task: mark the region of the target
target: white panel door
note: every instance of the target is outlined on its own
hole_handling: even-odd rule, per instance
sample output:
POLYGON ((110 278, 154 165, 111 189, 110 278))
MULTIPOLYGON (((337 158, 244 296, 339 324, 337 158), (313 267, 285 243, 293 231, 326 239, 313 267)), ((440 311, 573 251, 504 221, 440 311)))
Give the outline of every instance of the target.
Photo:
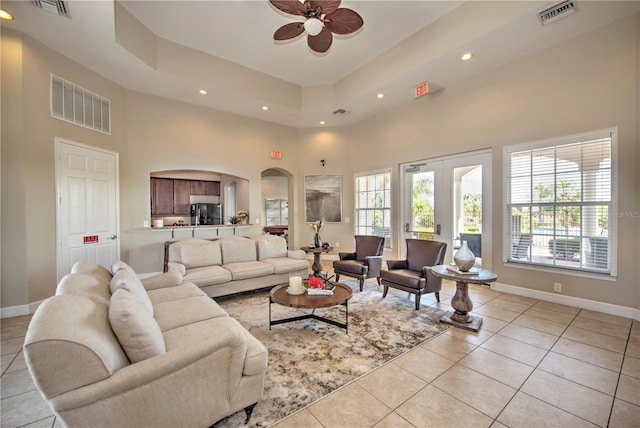
POLYGON ((58 207, 57 211, 58 267, 58 280, 69 272, 74 263, 81 260, 89 260, 110 268, 111 263, 118 259, 119 251, 117 236, 117 212, 118 154, 63 141, 56 141, 57 157, 57 193, 58 207))

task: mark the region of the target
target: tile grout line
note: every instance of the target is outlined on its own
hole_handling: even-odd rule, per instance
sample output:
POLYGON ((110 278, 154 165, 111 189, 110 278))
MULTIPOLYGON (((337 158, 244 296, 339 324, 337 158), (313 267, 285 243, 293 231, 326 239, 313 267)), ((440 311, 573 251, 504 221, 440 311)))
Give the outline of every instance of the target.
MULTIPOLYGON (((607 426, 610 424, 612 415, 613 415, 613 410, 615 405, 616 397, 620 383, 621 378, 623 373, 622 372, 624 365, 624 363, 627 357, 627 350, 629 347, 629 343, 631 338, 631 334, 633 327, 633 322, 631 323, 627 337, 627 341, 625 345, 624 353, 623 354, 623 358, 620 369, 618 373, 618 377, 613 395, 613 398, 611 407, 607 421, 607 426)), ((627 400, 622 400, 625 401, 627 400)))

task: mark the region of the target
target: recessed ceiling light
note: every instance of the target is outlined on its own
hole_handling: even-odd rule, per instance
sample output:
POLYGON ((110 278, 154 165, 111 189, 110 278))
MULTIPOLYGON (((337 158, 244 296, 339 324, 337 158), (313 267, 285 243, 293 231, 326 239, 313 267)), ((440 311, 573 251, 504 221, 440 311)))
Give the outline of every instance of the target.
POLYGON ((12 20, 14 19, 12 15, 9 13, 3 10, 0 10, 0 18, 3 19, 8 20, 12 20))
POLYGON ((263 111, 268 111, 269 109, 269 107, 265 105, 261 107, 263 111))
POLYGON ((200 89, 199 91, 198 89, 198 93, 202 95, 207 95, 208 93, 208 91, 204 89, 200 89))
POLYGON ((379 93, 375 96, 379 99, 385 98, 384 97, 385 95, 383 93, 379 93))
POLYGON ((327 123, 324 121, 325 120, 319 122, 320 125, 324 125, 327 123))
POLYGON ((472 59, 473 55, 472 53, 468 52, 462 55, 460 59, 463 61, 467 61, 471 59, 472 59))

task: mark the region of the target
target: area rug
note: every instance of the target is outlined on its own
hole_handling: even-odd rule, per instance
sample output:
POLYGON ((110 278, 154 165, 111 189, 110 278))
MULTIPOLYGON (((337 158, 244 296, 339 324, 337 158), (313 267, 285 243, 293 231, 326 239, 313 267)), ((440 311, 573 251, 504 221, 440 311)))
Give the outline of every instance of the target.
MULTIPOLYGON (((268 320, 268 292, 264 291, 218 299, 218 303, 268 348, 269 358, 264 397, 255 408, 248 427, 267 427, 416 346, 449 328, 447 324, 439 324, 438 319, 445 312, 422 304, 420 311, 414 309, 413 295, 393 290, 382 300, 381 288, 373 284, 366 284, 364 292, 359 292, 357 282, 344 281, 355 290, 349 303, 348 334, 341 328, 319 321, 311 319, 276 325, 269 331, 268 320)), ((239 412, 216 423, 214 428, 244 427, 244 412, 239 412)), ((318 310, 317 314, 343 322, 345 318, 345 307, 340 306, 318 310)), ((307 312, 272 304, 272 319, 279 319, 307 312)))

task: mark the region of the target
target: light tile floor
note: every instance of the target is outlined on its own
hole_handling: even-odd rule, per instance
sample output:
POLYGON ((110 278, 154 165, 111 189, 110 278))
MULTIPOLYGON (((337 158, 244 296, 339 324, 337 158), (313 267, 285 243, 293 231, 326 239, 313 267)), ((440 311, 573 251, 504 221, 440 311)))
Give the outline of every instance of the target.
MULTIPOLYGON (((640 322, 620 317, 498 292, 484 286, 469 286, 475 315, 483 317, 483 326, 478 333, 452 328, 276 424, 276 428, 327 427, 544 427, 640 427, 640 322)), ((1 357, 0 404, 1 427, 60 427, 32 382, 26 367, 21 349, 30 315, 0 320, 1 357)), ((433 295, 422 296, 422 304, 446 310, 455 290, 454 283, 445 281, 439 304, 433 295)), ((365 292, 381 293, 374 281, 366 281, 365 292)), ((413 295, 407 302, 407 311, 413 311, 413 295)))

